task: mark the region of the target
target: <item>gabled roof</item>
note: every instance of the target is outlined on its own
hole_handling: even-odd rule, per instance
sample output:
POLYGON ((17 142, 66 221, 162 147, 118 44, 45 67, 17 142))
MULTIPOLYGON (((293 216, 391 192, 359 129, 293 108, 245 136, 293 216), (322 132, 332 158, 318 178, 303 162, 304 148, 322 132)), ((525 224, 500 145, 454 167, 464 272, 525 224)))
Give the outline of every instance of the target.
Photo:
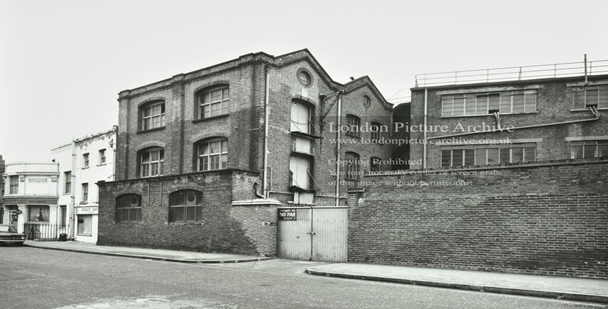
POLYGON ((176 75, 170 78, 146 85, 123 91, 118 95, 123 96, 128 96, 139 95, 163 88, 167 88, 171 86, 171 82, 174 78, 178 77, 186 81, 201 79, 205 78, 209 75, 235 69, 241 66, 253 63, 264 63, 268 65, 280 68, 301 61, 307 61, 316 72, 331 89, 335 91, 344 89, 346 92, 352 91, 366 84, 383 103, 387 108, 391 108, 392 104, 388 103, 384 97, 377 88, 368 76, 364 76, 344 84, 334 81, 308 49, 303 49, 278 56, 274 56, 263 52, 252 53, 246 54, 234 59, 190 72, 176 75))

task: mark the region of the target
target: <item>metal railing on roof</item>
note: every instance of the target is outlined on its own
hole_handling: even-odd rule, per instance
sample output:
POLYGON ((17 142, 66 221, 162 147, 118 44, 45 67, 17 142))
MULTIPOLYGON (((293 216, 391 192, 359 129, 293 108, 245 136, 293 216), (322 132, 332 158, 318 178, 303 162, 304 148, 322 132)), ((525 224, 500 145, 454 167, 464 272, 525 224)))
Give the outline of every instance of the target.
POLYGON ((598 60, 596 61, 588 61, 552 64, 512 67, 496 68, 473 70, 420 74, 416 75, 415 87, 423 87, 445 85, 484 83, 506 81, 514 81, 549 78, 601 75, 599 74, 608 74, 608 60, 598 60))

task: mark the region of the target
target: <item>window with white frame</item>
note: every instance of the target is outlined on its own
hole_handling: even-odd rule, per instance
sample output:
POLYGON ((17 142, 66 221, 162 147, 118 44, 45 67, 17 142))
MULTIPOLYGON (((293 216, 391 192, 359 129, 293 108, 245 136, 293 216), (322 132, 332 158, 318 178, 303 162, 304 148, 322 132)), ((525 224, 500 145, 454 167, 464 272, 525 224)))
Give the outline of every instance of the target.
POLYGON ((86 203, 87 201, 88 203, 88 197, 89 187, 88 183, 82 183, 82 202, 86 203))
POLYGON ((38 222, 47 223, 49 222, 49 218, 50 208, 48 205, 29 205, 27 206, 28 210, 28 222, 32 223, 33 222, 38 222))
POLYGON ((589 158, 600 157, 608 157, 608 140, 590 140, 586 141, 570 141, 571 155, 571 159, 589 158))
POLYGON ((348 127, 348 132, 347 130, 346 135, 356 137, 360 137, 360 132, 361 122, 360 118, 354 115, 346 115, 346 123, 348 127))
POLYGON ((195 190, 182 190, 180 191, 174 192, 169 195, 169 222, 176 223, 193 223, 202 221, 202 192, 195 190))
POLYGON ((536 160, 536 143, 522 143, 518 144, 490 145, 447 146, 442 148, 441 157, 442 167, 457 167, 477 165, 488 165, 504 163, 509 163, 530 162, 536 160))
POLYGON ((351 152, 346 152, 345 155, 345 164, 343 165, 345 169, 345 179, 348 180, 355 181, 359 180, 360 174, 360 157, 357 153, 351 152))
POLYGON ((202 119, 219 116, 225 114, 229 114, 230 100, 230 91, 228 86, 222 86, 209 89, 205 90, 197 94, 198 112, 198 118, 202 119))
POLYGON ((142 217, 141 196, 137 194, 125 194, 116 198, 116 203, 115 222, 135 222, 142 221, 142 217))
POLYGON ((9 176, 9 183, 10 181, 9 188, 9 194, 18 194, 19 180, 19 176, 17 175, 15 176, 9 176))
POLYGON ((99 152, 99 165, 105 165, 106 163, 106 149, 100 149, 99 152))
POLYGON ((207 171, 225 169, 227 168, 228 156, 228 148, 227 139, 223 138, 212 139, 204 140, 196 144, 195 143, 197 158, 197 171, 207 171))
POLYGON ((309 104, 302 101, 297 100, 293 100, 291 107, 291 119, 290 132, 299 132, 309 134, 313 134, 313 107, 309 104))
POLYGON ((89 157, 89 153, 85 153, 84 155, 83 153, 83 168, 88 168, 90 163, 89 157))
POLYGON ((148 148, 140 152, 140 177, 151 177, 163 175, 164 161, 164 148, 148 148))
POLYGON ((162 101, 155 101, 146 104, 140 107, 141 121, 141 125, 140 129, 143 131, 158 128, 165 127, 165 103, 162 101))
POLYGON ((290 178, 291 186, 296 186, 302 189, 312 189, 312 170, 313 162, 311 157, 304 155, 295 155, 295 154, 290 157, 290 178))
POLYGON ((571 90, 572 110, 586 110, 589 105, 594 105, 598 108, 608 108, 608 85, 600 85, 598 86, 590 86, 574 88, 569 89, 571 90))
POLYGON ((64 172, 65 181, 64 182, 64 194, 69 194, 71 193, 71 189, 72 179, 71 171, 66 171, 68 172, 64 172))
POLYGON ((442 113, 442 117, 474 116, 475 115, 487 115, 492 111, 498 111, 502 114, 536 113, 537 99, 537 90, 526 90, 524 91, 506 91, 486 93, 474 93, 441 95, 442 113))

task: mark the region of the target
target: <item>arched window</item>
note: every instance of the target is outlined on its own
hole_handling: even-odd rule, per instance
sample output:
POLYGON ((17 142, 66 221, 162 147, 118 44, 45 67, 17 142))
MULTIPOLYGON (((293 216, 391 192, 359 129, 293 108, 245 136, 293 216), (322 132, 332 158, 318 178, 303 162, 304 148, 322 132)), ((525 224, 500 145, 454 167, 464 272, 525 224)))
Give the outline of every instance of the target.
POLYGON ((215 138, 204 140, 195 144, 196 164, 197 171, 207 171, 223 169, 227 169, 228 153, 228 148, 227 139, 223 138, 215 138))
POLYGON ((165 126, 165 105, 164 101, 153 101, 139 107, 140 121, 140 130, 144 131, 163 127, 165 126))
POLYGON ((313 122, 314 106, 303 101, 297 100, 293 100, 291 107, 291 119, 290 132, 299 132, 309 134, 313 134, 313 122))
POLYGON ((360 118, 354 115, 346 115, 346 123, 348 126, 348 130, 345 135, 347 135, 355 137, 360 137, 360 132, 361 122, 360 118))
POLYGON ((125 194, 116 198, 116 203, 115 222, 136 222, 142 220, 141 215, 141 196, 137 194, 125 194))
POLYGON ((197 93, 196 97, 196 101, 198 105, 198 118, 202 119, 219 116, 225 114, 229 114, 229 106, 230 94, 229 87, 226 85, 222 86, 206 89, 197 93))
POLYGON ((202 192, 195 190, 182 190, 174 192, 169 195, 169 222, 183 223, 192 222, 200 222, 202 219, 202 192))
POLYGON ((139 152, 140 176, 143 177, 151 177, 163 175, 164 161, 164 149, 159 147, 155 147, 151 148, 147 148, 139 152))
POLYGON ((345 157, 345 165, 344 163, 345 171, 345 179, 350 180, 355 180, 355 181, 359 179, 360 163, 360 157, 357 153, 351 152, 346 152, 345 157))

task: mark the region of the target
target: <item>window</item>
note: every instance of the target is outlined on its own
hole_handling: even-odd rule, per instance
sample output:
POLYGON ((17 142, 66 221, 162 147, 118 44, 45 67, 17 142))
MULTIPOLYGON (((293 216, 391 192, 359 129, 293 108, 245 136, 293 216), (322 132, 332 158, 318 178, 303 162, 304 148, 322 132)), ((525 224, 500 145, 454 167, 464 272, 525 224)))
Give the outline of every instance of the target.
POLYGON ((72 182, 71 172, 69 171, 65 172, 64 173, 65 180, 64 187, 64 193, 67 194, 71 194, 71 180, 72 182))
POLYGON ((371 101, 370 97, 369 97, 365 95, 363 97, 363 104, 365 107, 369 107, 371 105, 371 101))
POLYGON ((158 128, 165 127, 165 105, 163 101, 156 101, 144 105, 140 107, 141 129, 143 131, 158 128))
POLYGON ((380 141, 381 137, 381 132, 383 128, 383 125, 379 123, 375 122, 374 121, 371 125, 370 129, 371 133, 371 139, 372 143, 377 143, 380 141))
POLYGON ((60 216, 61 220, 60 223, 61 227, 66 227, 67 208, 65 205, 61 205, 60 208, 60 216))
POLYGON ((103 149, 99 150, 99 165, 105 165, 106 163, 106 149, 103 149))
POLYGON ((608 140, 599 140, 595 141, 574 141, 570 142, 571 152, 571 158, 574 159, 585 158, 604 157, 608 157, 608 140))
POLYGON ((290 128, 291 132, 299 132, 309 134, 313 134, 313 107, 309 104, 302 101, 298 101, 294 100, 291 107, 291 123, 290 128))
POLYGON ((302 68, 299 68, 296 74, 298 80, 303 86, 308 87, 311 85, 312 85, 312 77, 310 73, 306 69, 302 68))
POLYGON ((495 146, 485 145, 455 146, 442 148, 442 156, 441 154, 442 167, 453 167, 479 165, 488 165, 504 163, 509 163, 530 162, 536 160, 536 143, 525 143, 523 144, 493 145, 495 146))
POLYGON ((302 189, 312 189, 312 158, 307 156, 301 155, 292 155, 290 158, 290 185, 295 186, 302 189))
POLYGON ((49 206, 47 205, 29 205, 28 208, 28 222, 44 222, 48 223, 49 221, 49 206))
POLYGON ((77 226, 77 236, 91 236, 92 234, 92 215, 78 215, 77 226))
POLYGON ((346 152, 345 157, 345 163, 347 164, 344 164, 345 170, 345 179, 357 181, 359 178, 359 173, 360 159, 359 155, 353 152, 346 152))
POLYGON ((88 183, 82 183, 82 202, 88 202, 88 190, 89 188, 88 183))
POLYGON ((229 113, 229 108, 230 92, 228 86, 222 86, 206 90, 198 94, 197 93, 198 115, 199 119, 203 119, 217 116, 229 113))
POLYGON ((360 137, 360 130, 361 122, 359 117, 352 115, 347 115, 346 117, 346 121, 348 126, 348 130, 345 135, 347 135, 355 137, 360 137))
POLYGON ((164 149, 160 148, 151 148, 142 151, 140 155, 140 173, 141 177, 150 177, 159 176, 163 174, 164 160, 164 149))
POLYGON ((88 168, 89 166, 89 153, 85 153, 84 155, 83 153, 83 168, 88 168))
POLYGON ((10 186, 9 190, 9 194, 18 194, 19 180, 19 176, 9 176, 10 186))
POLYGON ((370 161, 370 171, 373 172, 377 172, 381 171, 381 165, 382 159, 376 157, 372 157, 370 161))
POLYGON ((207 171, 223 169, 227 169, 228 154, 227 139, 213 139, 211 140, 207 140, 196 144, 197 162, 197 171, 207 171))
POLYGON ((183 190, 169 194, 169 222, 179 222, 183 223, 192 222, 198 222, 202 221, 202 192, 194 190, 183 190))
POLYGON ((441 96, 442 108, 442 117, 448 117, 482 115, 487 115, 493 110, 497 110, 502 114, 531 113, 536 112, 536 106, 537 94, 536 90, 528 90, 524 91, 506 91, 491 93, 473 93, 465 94, 445 95, 441 96))
POLYGON ((590 86, 582 88, 572 88, 572 110, 582 110, 587 109, 587 106, 591 105, 595 105, 599 108, 608 108, 608 85, 602 85, 598 86, 590 86))
POLYGON ((136 194, 125 194, 116 198, 116 205, 115 222, 133 222, 142 221, 141 212, 142 211, 141 204, 141 196, 136 194))

